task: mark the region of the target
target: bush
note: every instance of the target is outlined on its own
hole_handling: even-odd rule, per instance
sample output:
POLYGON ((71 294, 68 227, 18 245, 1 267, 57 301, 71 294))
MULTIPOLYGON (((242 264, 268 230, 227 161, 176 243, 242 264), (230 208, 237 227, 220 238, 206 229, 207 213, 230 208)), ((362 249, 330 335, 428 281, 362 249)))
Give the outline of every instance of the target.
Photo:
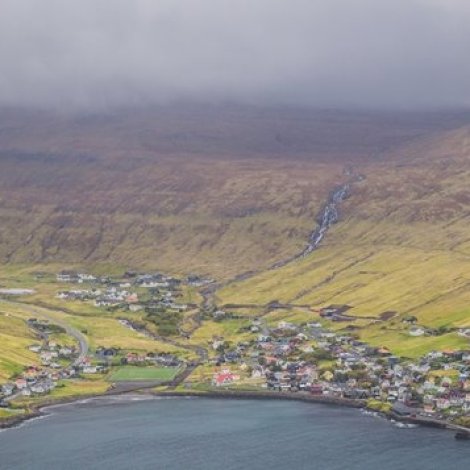
POLYGON ((371 410, 383 413, 387 413, 391 411, 392 405, 389 403, 382 402, 378 400, 374 399, 369 399, 367 402, 366 407, 371 410))
POLYGON ((178 329, 178 325, 182 318, 182 314, 178 312, 149 312, 146 319, 152 322, 158 327, 158 333, 162 336, 167 336, 176 335, 179 333, 178 329))
POLYGON ((456 418, 454 422, 459 425, 463 426, 468 427, 470 428, 470 416, 463 416, 456 418))

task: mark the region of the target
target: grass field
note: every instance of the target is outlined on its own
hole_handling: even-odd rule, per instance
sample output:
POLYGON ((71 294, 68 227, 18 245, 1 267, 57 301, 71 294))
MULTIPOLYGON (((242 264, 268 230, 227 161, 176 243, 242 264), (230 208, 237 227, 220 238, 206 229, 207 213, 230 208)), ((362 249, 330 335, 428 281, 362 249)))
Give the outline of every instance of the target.
POLYGON ((26 397, 20 396, 13 401, 14 407, 28 407, 32 405, 39 405, 43 403, 49 403, 52 398, 74 398, 98 395, 105 393, 109 389, 110 384, 98 377, 89 380, 85 379, 76 379, 60 381, 58 385, 51 393, 44 395, 26 397))
POLYGON ((40 363, 38 355, 28 350, 28 346, 38 341, 30 330, 23 319, 16 316, 5 308, 6 311, 0 311, 0 383, 5 382, 14 375, 22 371, 24 366, 31 365, 40 363))
POLYGON ((25 411, 23 410, 1 409, 0 407, 0 419, 3 418, 9 418, 23 413, 25 411))
POLYGON ((109 378, 110 381, 136 381, 157 380, 166 381, 171 380, 175 377, 179 370, 178 368, 143 367, 131 366, 123 366, 112 372, 109 378))
POLYGON ((109 388, 109 384, 103 380, 99 379, 86 380, 80 379, 82 380, 67 380, 61 382, 61 386, 53 390, 49 396, 56 397, 61 397, 76 396, 100 394, 105 392, 109 388))

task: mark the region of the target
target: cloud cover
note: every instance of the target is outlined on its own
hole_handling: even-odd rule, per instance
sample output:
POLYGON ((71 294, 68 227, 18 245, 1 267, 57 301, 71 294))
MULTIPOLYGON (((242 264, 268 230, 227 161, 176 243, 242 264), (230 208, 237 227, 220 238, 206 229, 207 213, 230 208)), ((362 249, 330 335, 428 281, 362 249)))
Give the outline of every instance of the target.
POLYGON ((170 103, 176 101, 238 102, 255 104, 345 107, 349 106, 403 108, 469 106, 470 101, 470 3, 466 0, 58 0, 1 0, 0 6, 0 104, 63 108, 104 108, 118 106, 170 103))

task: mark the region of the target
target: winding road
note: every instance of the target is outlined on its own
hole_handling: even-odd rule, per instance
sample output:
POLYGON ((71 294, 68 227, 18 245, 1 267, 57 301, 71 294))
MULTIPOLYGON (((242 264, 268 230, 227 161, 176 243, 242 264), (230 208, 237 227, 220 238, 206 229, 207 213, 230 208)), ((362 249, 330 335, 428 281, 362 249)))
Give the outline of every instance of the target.
POLYGON ((64 329, 66 333, 76 339, 79 344, 79 354, 72 364, 74 366, 82 362, 85 357, 87 356, 89 348, 88 341, 85 335, 75 328, 71 326, 65 321, 47 313, 42 308, 40 309, 31 305, 20 302, 16 302, 8 300, 0 299, 0 305, 16 307, 20 307, 23 311, 28 312, 32 316, 43 319, 64 329))

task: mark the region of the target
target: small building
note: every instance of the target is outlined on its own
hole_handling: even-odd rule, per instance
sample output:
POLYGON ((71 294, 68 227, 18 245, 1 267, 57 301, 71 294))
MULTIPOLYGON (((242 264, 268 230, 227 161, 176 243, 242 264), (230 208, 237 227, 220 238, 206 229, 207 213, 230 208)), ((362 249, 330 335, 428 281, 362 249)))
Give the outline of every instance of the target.
POLYGON ((412 327, 409 331, 409 335, 415 337, 423 336, 425 333, 425 332, 424 328, 420 327, 412 327))

